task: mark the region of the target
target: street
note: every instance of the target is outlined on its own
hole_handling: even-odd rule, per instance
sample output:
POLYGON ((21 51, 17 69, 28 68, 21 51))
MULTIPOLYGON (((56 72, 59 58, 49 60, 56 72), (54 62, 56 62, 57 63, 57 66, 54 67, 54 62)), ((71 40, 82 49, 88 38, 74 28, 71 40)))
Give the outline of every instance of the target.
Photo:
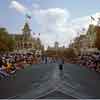
POLYGON ((78 65, 70 64, 65 64, 64 66, 64 70, 61 72, 59 71, 58 66, 57 64, 36 64, 38 65, 34 65, 27 67, 27 68, 17 72, 16 74, 17 75, 12 78, 8 80, 1 80, 0 83, 0 98, 9 98, 20 99, 33 99, 37 98, 48 99, 60 99, 58 98, 65 99, 72 99, 77 98, 82 99, 89 98, 87 99, 93 98, 91 99, 96 98, 94 99, 100 98, 100 74, 93 71, 84 67, 78 65))
POLYGON ((100 99, 100 0, 42 0, 0 0, 0 99, 100 99))

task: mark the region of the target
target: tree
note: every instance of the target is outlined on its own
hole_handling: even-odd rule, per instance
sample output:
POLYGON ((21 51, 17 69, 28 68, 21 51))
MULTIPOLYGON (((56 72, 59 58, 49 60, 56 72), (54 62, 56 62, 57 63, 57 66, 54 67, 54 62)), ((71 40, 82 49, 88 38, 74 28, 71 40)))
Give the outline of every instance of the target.
POLYGON ((72 58, 76 58, 76 55, 73 49, 71 48, 66 48, 68 49, 64 50, 63 54, 65 58, 72 59, 72 58))
POLYGON ((16 41, 10 36, 8 36, 8 41, 7 45, 9 49, 9 51, 13 51, 14 47, 15 47, 16 41))
POLYGON ((56 50, 46 50, 45 53, 45 55, 50 56, 56 56, 56 50))
POLYGON ((8 33, 6 29, 7 28, 0 28, 0 52, 11 51, 12 51, 15 45, 15 41, 8 33))

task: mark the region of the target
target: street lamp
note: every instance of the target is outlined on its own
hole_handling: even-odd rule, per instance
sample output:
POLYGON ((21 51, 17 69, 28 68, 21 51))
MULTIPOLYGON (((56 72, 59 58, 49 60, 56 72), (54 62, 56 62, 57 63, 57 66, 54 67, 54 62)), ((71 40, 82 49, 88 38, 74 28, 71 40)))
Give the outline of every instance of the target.
POLYGON ((56 34, 56 40, 55 44, 56 54, 56 58, 58 56, 57 53, 58 45, 59 45, 57 41, 58 39, 58 34, 56 34))

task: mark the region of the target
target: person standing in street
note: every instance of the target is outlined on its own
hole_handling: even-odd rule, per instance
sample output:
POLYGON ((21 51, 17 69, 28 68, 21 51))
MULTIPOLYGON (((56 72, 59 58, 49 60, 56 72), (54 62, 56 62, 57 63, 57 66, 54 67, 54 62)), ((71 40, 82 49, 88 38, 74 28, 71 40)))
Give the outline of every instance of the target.
POLYGON ((64 60, 60 58, 58 62, 59 64, 59 70, 62 71, 63 71, 63 68, 64 60))

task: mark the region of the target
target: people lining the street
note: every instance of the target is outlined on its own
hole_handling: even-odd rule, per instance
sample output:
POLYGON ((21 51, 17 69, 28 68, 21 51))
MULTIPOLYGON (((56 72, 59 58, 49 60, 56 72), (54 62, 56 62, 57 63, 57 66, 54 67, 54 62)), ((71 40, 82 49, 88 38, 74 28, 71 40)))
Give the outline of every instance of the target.
POLYGON ((31 53, 25 53, 27 54, 21 53, 10 53, 8 54, 4 54, 0 55, 0 75, 1 73, 4 74, 6 76, 16 72, 16 70, 20 70, 25 68, 27 65, 38 64, 49 64, 56 63, 56 59, 52 57, 46 56, 38 56, 40 55, 37 56, 31 53))
POLYGON ((92 70, 96 70, 94 71, 100 72, 100 53, 94 53, 96 52, 92 53, 88 54, 89 53, 85 54, 82 54, 79 58, 80 62, 79 60, 79 64, 83 66, 91 69, 92 70))
POLYGON ((0 76, 1 74, 5 76, 6 76, 10 74, 17 72, 15 71, 17 70, 25 68, 26 65, 28 64, 32 64, 33 62, 33 64, 37 62, 34 62, 34 58, 33 54, 27 54, 29 53, 25 54, 18 53, 14 53, 12 54, 4 54, 0 55, 0 76))
MULTIPOLYGON (((53 56, 41 55, 43 56, 37 56, 31 53, 25 53, 27 54, 19 53, 10 53, 12 54, 8 53, 10 54, 0 54, 0 75, 9 76, 11 74, 16 72, 16 70, 20 70, 25 68, 27 65, 38 64, 49 64, 58 63, 59 69, 59 70, 63 70, 63 64, 66 63, 65 57, 63 60, 61 57, 59 57, 57 58, 53 56)), ((84 54, 80 55, 76 63, 74 64, 80 64, 80 65, 88 68, 92 70, 94 70, 98 72, 100 72, 100 53, 86 53, 88 54, 84 54)))

